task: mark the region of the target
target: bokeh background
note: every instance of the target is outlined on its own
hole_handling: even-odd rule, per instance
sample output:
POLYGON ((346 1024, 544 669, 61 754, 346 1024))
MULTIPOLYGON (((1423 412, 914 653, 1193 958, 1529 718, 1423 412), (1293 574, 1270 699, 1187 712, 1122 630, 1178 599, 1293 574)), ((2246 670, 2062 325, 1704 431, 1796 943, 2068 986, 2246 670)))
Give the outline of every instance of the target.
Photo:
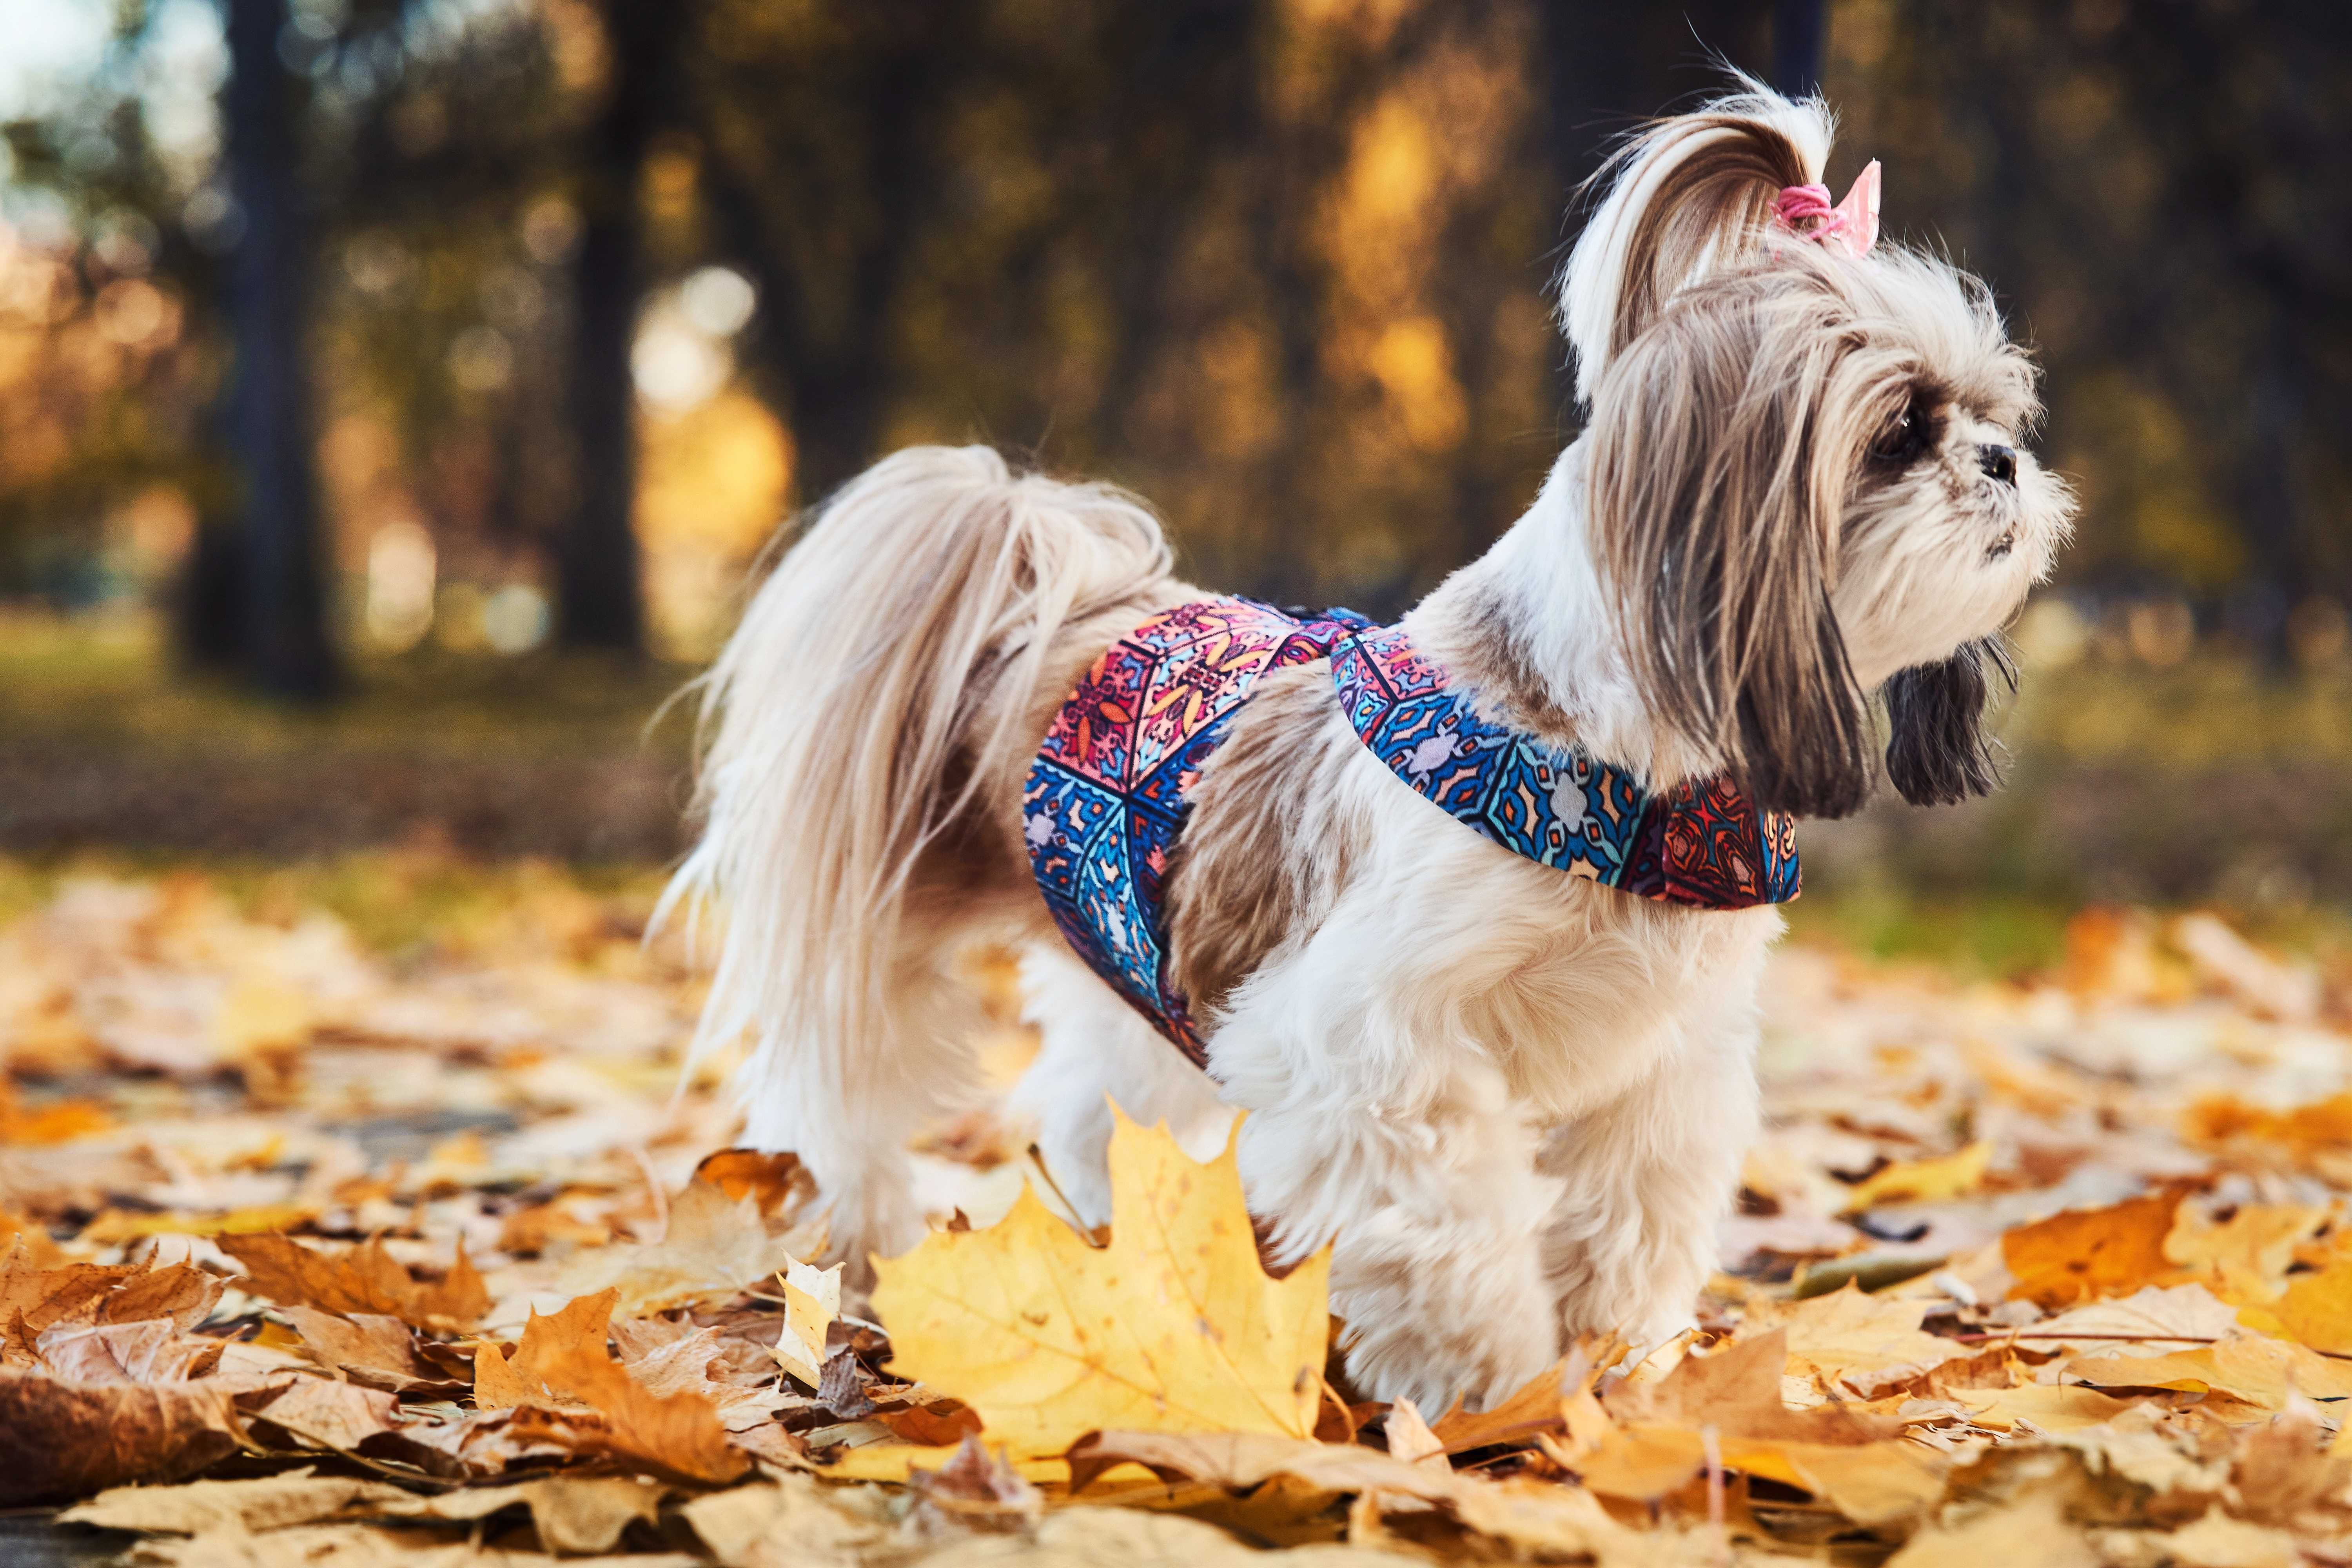
POLYGON ((1507 526, 1576 423, 1545 290, 1575 231, 1572 192, 1623 129, 1721 85, 1725 62, 1828 95, 1844 120, 1831 184, 1881 157, 1890 234, 1980 269, 2049 372, 2045 456, 2084 492, 2080 542, 2016 628, 2026 685, 2007 720, 2013 784, 1998 800, 1933 813, 1892 805, 1807 834, 1806 922, 1883 950, 1938 950, 1997 969, 2041 962, 2084 900, 2203 902, 2328 943, 2352 904, 2352 15, 2321 0, 32 0, 0 24, 0 847, 23 887, 92 857, 264 864, 383 853, 452 860, 532 856, 639 875, 678 847, 686 725, 655 711, 723 638, 761 547, 791 512, 900 443, 988 438, 1054 469, 1111 476, 1155 501, 1199 581, 1279 598, 1396 611, 1507 526))

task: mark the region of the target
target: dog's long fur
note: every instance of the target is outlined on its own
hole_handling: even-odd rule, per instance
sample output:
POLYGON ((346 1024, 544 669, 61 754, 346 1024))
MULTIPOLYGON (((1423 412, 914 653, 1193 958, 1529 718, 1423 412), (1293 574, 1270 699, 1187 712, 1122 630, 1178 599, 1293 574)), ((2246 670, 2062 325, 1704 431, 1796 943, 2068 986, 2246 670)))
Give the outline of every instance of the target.
MULTIPOLYGON (((1756 1116, 1754 998, 1776 911, 1697 911, 1627 896, 1532 864, 1443 820, 1355 741, 1318 663, 1267 678, 1202 773, 1168 881, 1173 967, 1208 1035, 1209 1075, 1198 1073, 1066 950, 1030 880, 1020 834, 1021 782, 1058 703, 1115 637, 1202 592, 1175 579, 1151 514, 1118 491, 1014 474, 987 448, 904 450, 838 492, 758 593, 707 685, 702 837, 671 889, 674 901, 716 901, 726 925, 702 1039, 753 1038, 742 1084, 751 1141, 797 1152, 818 1179, 852 1275, 920 1237, 904 1145, 914 1131, 971 1097, 947 953, 974 936, 1015 941, 1043 1052, 1013 1098, 1081 1218, 1107 1218, 1107 1098, 1210 1149, 1239 1108, 1244 1181, 1282 1258, 1333 1245, 1333 1308, 1349 1321, 1350 1376, 1376 1397, 1493 1399, 1538 1372, 1580 1330, 1657 1341, 1687 1321, 1756 1116)), ((1523 519, 1408 616, 1407 627, 1493 714, 1633 771, 1655 787, 1727 769, 1761 806, 1826 816, 1854 810, 1873 785, 1871 692, 1886 689, 1893 782, 1914 800, 1957 800, 1994 782, 1979 725, 1991 642, 2065 535, 2068 497, 2018 446, 2036 412, 2032 374, 1979 286, 1939 260, 1887 247, 1857 261, 1770 226, 1779 189, 1818 180, 1832 138, 1826 109, 1753 89, 1654 127, 1624 148, 1563 279, 1562 307, 1591 418, 1523 519)))

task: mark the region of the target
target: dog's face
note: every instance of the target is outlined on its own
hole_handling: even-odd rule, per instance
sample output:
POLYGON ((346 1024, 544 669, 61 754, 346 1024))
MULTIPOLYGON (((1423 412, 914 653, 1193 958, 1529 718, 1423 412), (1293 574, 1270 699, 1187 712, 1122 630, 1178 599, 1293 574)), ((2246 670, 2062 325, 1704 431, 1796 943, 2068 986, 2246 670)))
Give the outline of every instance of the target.
POLYGON ((1635 148, 1617 189, 1570 266, 1569 305, 1591 405, 1586 510, 1601 571, 1615 589, 1624 646, 1651 710, 1732 770, 1761 806, 1815 816, 1844 816, 1865 801, 1876 776, 1869 693, 1883 691, 1892 736, 1886 771, 1906 798, 1953 801, 1993 786, 1993 758, 1979 731, 1989 665, 2006 670, 1994 637, 2047 571, 2067 531, 2072 502, 2063 484, 2042 469, 2026 445, 2038 410, 2031 363, 2007 338, 1984 289, 1940 260, 1888 247, 1855 258, 1770 225, 1770 196, 1819 164, 1801 149, 1804 107, 1756 99, 1717 117, 1690 117, 1635 148), (1677 263, 1676 244, 1700 258, 1677 263))

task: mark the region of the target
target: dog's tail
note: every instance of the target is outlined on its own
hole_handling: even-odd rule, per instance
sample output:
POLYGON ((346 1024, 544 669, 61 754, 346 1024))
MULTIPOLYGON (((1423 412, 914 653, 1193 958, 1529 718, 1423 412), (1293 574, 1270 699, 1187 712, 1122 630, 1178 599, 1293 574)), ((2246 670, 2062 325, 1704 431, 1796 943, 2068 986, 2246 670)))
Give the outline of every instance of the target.
POLYGON ((1165 578, 1170 558, 1156 520, 1139 501, 1114 489, 1013 473, 992 448, 910 447, 875 466, 829 500, 752 597, 739 626, 701 685, 700 838, 669 883, 657 918, 710 909, 724 927, 696 1052, 750 1035, 754 1049, 743 1080, 755 1142, 798 1151, 833 1202, 836 1244, 893 1246, 909 1218, 886 1192, 855 1190, 890 1183, 873 1163, 898 1153, 858 1147, 891 1138, 870 1120, 876 1103, 925 1107, 953 1088, 922 1081, 922 1052, 892 1037, 922 1027, 896 998, 902 905, 921 851, 977 806, 979 793, 1041 740, 1023 723, 1058 628, 1165 578))

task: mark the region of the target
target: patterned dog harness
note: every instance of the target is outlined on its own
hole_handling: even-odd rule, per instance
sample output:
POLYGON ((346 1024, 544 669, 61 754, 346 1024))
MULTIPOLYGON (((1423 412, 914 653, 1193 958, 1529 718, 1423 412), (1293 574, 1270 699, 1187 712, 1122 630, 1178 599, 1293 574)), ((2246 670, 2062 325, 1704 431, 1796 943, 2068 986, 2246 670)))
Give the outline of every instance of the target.
POLYGON ((1792 819, 1758 812, 1727 778, 1695 781, 1653 795, 1619 769, 1477 715, 1467 698, 1402 632, 1344 610, 1293 615, 1243 598, 1192 602, 1153 617, 1110 647, 1058 711, 1024 787, 1024 832, 1034 875, 1058 928, 1081 958, 1198 1065, 1206 1054, 1186 1000, 1169 977, 1164 893, 1170 857, 1190 810, 1187 794, 1251 689, 1268 671, 1328 659, 1339 700, 1359 738, 1398 779, 1464 826, 1525 858, 1630 893, 1692 908, 1729 910, 1791 900, 1801 889, 1792 819))

